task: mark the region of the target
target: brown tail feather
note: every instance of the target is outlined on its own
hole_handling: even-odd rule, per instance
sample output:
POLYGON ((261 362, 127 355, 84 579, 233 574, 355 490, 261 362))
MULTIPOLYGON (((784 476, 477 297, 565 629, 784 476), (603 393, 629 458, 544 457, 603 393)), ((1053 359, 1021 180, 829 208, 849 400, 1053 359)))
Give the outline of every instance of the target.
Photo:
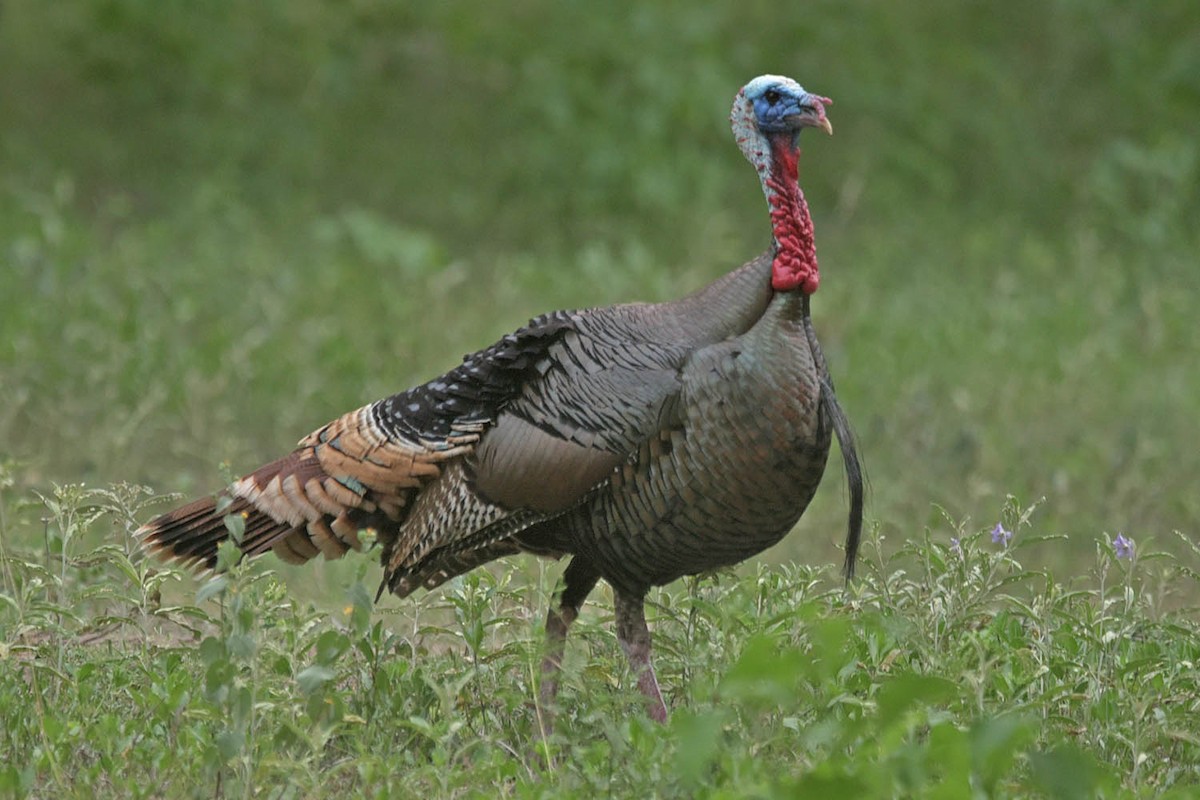
MULTIPOLYGON (((250 557, 273 549, 289 562, 303 562, 320 552, 331 558, 339 557, 358 542, 342 542, 331 531, 324 508, 318 509, 296 488, 314 480, 328 480, 310 450, 302 449, 262 467, 232 485, 218 498, 202 498, 158 517, 140 528, 136 534, 148 550, 165 559, 175 559, 202 569, 216 567, 218 547, 230 536, 225 520, 228 515, 241 515, 245 521, 241 549, 250 557), (219 513, 217 508, 222 498, 232 500, 219 513)), ((354 512, 355 508, 341 508, 342 515, 354 512)))
POLYGON ((218 547, 230 536, 224 520, 228 514, 242 514, 246 517, 245 534, 242 545, 245 551, 251 554, 270 548, 247 547, 251 542, 257 543, 261 538, 275 539, 289 532, 293 526, 279 523, 241 498, 235 499, 224 512, 217 513, 217 499, 209 497, 195 501, 179 509, 162 515, 143 526, 136 534, 149 551, 165 559, 176 559, 199 567, 211 569, 216 566, 218 547))
POLYGON ((321 553, 328 559, 339 558, 349 550, 364 548, 357 531, 371 527, 383 535, 384 550, 409 512, 413 495, 440 473, 445 462, 469 452, 478 435, 478 430, 459 431, 443 440, 417 441, 389 434, 380 427, 372 404, 347 414, 306 437, 292 453, 258 469, 230 485, 221 496, 231 501, 218 513, 219 498, 203 498, 159 517, 137 531, 145 547, 165 558, 211 568, 216 567, 218 546, 230 536, 224 520, 230 514, 240 515, 246 520, 240 548, 250 557, 271 550, 287 562, 302 563, 321 553))

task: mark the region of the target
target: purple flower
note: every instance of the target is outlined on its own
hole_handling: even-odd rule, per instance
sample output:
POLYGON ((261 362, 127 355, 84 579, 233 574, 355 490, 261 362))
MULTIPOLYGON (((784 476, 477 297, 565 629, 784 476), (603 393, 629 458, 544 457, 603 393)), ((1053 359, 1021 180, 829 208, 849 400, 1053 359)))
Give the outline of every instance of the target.
POLYGON ((991 541, 995 544, 999 544, 1006 548, 1012 537, 1012 532, 1004 528, 999 521, 991 531, 991 541))
POLYGON ((1117 535, 1114 544, 1117 559, 1132 559, 1134 551, 1134 543, 1132 539, 1127 537, 1122 533, 1117 535))
POLYGON ((950 546, 951 552, 957 556, 961 556, 962 554, 961 544, 959 539, 953 536, 950 540, 950 546))

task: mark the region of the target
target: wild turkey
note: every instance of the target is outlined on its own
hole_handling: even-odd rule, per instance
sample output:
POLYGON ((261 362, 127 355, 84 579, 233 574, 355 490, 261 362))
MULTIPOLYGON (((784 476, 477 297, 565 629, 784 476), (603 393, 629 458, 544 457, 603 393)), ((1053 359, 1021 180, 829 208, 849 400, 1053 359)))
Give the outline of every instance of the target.
POLYGON ((617 635, 655 720, 666 720, 666 710, 654 675, 643 605, 647 590, 677 578, 740 562, 777 542, 795 525, 819 486, 835 431, 844 454, 851 504, 845 555, 846 577, 853 573, 862 517, 862 486, 856 451, 809 318, 809 297, 819 284, 812 223, 798 181, 798 135, 805 126, 833 132, 825 113, 826 99, 806 92, 790 78, 763 75, 738 92, 730 118, 737 143, 758 172, 768 202, 774 238, 771 250, 686 298, 670 303, 626 305, 546 314, 464 361, 441 377, 344 415, 304 438, 293 452, 230 485, 220 498, 204 498, 159 517, 137 531, 149 549, 199 568, 214 568, 228 513, 246 518, 240 548, 248 556, 271 550, 287 562, 305 562, 320 553, 333 560, 361 546, 359 531, 373 529, 382 545, 383 588, 403 597, 420 587, 431 588, 498 557, 525 551, 554 558, 570 554, 557 602, 547 615, 547 646, 540 694, 544 709, 553 708, 567 630, 600 577, 614 588, 617 635))

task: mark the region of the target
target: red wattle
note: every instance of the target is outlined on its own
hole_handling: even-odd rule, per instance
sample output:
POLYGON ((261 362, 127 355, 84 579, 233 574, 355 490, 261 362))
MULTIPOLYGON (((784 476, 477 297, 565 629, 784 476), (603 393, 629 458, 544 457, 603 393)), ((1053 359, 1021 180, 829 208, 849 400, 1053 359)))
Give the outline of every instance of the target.
POLYGON ((806 201, 798 183, 798 152, 789 136, 776 138, 772 143, 772 159, 771 173, 765 182, 769 190, 770 212, 774 237, 778 246, 773 262, 772 287, 777 291, 789 291, 797 288, 809 295, 817 290, 819 283, 819 272, 815 248, 813 226, 806 201))

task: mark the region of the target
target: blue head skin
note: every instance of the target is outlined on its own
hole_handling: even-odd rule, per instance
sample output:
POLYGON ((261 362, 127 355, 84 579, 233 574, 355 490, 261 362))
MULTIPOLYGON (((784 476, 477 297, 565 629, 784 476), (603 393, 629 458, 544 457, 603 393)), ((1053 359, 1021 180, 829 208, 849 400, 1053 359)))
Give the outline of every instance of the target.
POLYGON ((825 114, 824 106, 830 102, 827 98, 808 93, 792 79, 780 76, 764 75, 753 80, 744 87, 743 91, 753 110, 756 126, 763 134, 788 133, 797 133, 804 127, 818 127, 831 134, 832 127, 825 114))

